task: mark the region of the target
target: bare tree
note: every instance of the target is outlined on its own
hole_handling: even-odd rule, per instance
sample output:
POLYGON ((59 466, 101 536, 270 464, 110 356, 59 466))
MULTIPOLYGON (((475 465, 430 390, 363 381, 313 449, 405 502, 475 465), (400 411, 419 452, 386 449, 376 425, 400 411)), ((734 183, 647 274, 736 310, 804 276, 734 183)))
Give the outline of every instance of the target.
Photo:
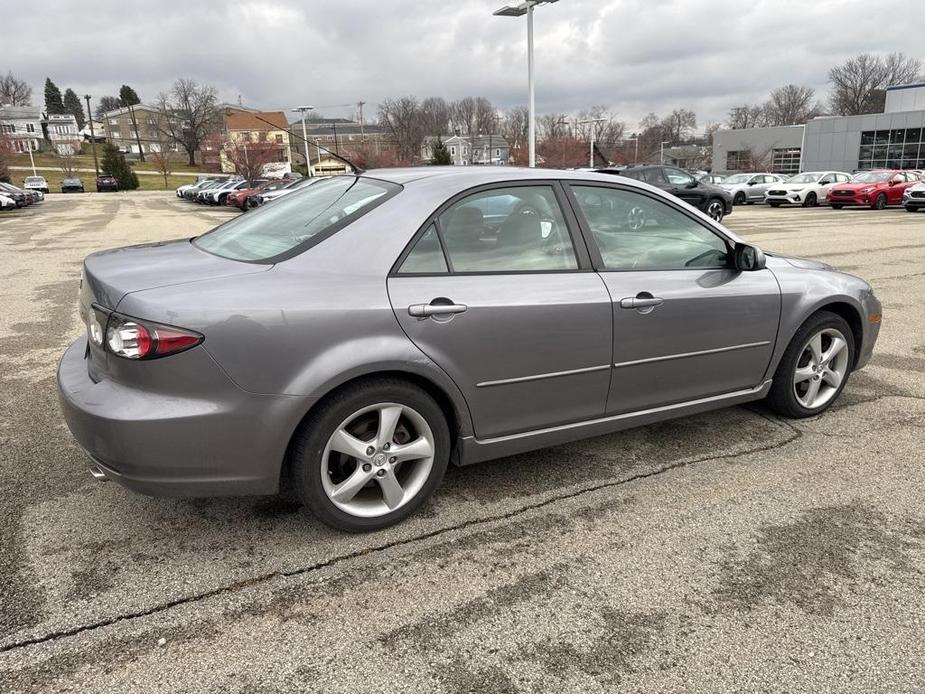
POLYGON ((901 53, 893 53, 883 57, 865 53, 850 59, 841 65, 832 68, 828 74, 833 87, 830 99, 832 111, 841 115, 855 115, 880 112, 884 107, 886 86, 914 81, 921 70, 921 60, 908 57, 901 53))
POLYGON ((149 158, 155 170, 163 176, 165 191, 168 187, 168 177, 173 171, 175 162, 177 164, 178 153, 174 151, 174 147, 169 138, 162 133, 158 132, 153 139, 155 141, 149 141, 149 158))
POLYGON ((542 141, 567 137, 571 134, 571 127, 568 114, 557 112, 543 114, 537 118, 537 137, 538 141, 542 141))
POLYGON ((500 120, 499 128, 499 132, 506 141, 512 150, 522 148, 526 146, 528 135, 528 125, 529 111, 527 107, 522 106, 511 109, 503 114, 500 120))
POLYGON ((675 109, 664 118, 662 122, 665 139, 670 141, 674 144, 682 143, 688 138, 697 126, 696 114, 692 111, 687 109, 675 109))
POLYGON ((730 109, 726 125, 730 129, 742 129, 758 127, 765 127, 767 124, 767 114, 764 105, 752 104, 745 104, 734 107, 730 109))
POLYGON ((440 136, 445 134, 449 131, 450 115, 450 106, 443 97, 428 97, 423 100, 420 105, 421 114, 425 135, 436 136, 440 136))
POLYGON ((4 76, 0 74, 0 105, 21 106, 31 105, 31 99, 32 89, 25 81, 18 78, 10 71, 4 76))
POLYGON ((450 104, 451 112, 451 123, 454 129, 463 135, 469 135, 474 134, 474 130, 476 126, 477 118, 478 105, 476 101, 473 97, 465 97, 450 104))
POLYGON ((378 109, 378 118, 380 125, 390 133, 398 145, 398 159, 412 161, 419 156, 426 133, 425 119, 422 115, 421 106, 416 97, 410 96, 395 98, 389 98, 380 103, 378 109))
POLYGON ((490 101, 484 97, 475 97, 475 118, 474 125, 476 134, 482 133, 483 134, 492 133, 496 131, 498 127, 498 119, 496 111, 490 101))
POLYGON ((158 128, 173 141, 187 152, 189 165, 194 166, 196 154, 207 135, 218 130, 220 126, 220 114, 217 108, 217 90, 209 85, 202 85, 188 79, 181 78, 176 81, 169 93, 161 93, 158 98, 160 114, 158 128))
POLYGON ((265 141, 251 142, 243 138, 239 140, 225 145, 223 150, 227 158, 233 166, 236 174, 248 181, 254 181, 263 175, 265 165, 279 160, 279 145, 265 141))
POLYGON ((67 150, 58 157, 58 165, 65 178, 66 177, 72 177, 76 175, 77 171, 77 161, 75 155, 67 150))
POLYGON ((772 91, 768 101, 764 107, 764 113, 767 121, 767 125, 774 126, 798 125, 806 123, 820 113, 821 109, 814 101, 815 90, 810 87, 788 84, 772 91))

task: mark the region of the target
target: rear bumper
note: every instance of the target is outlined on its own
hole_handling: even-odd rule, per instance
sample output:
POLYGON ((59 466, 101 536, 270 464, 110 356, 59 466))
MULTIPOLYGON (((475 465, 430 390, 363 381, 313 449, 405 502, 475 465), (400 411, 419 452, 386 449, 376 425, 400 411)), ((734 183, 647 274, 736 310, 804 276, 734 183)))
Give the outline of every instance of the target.
POLYGON ((151 380, 168 383, 167 389, 141 389, 107 380, 96 382, 90 378, 85 358, 86 338, 79 339, 67 349, 58 367, 59 399, 67 425, 78 444, 107 477, 137 492, 157 496, 204 496, 269 494, 277 492, 280 469, 292 433, 308 408, 305 398, 251 394, 236 387, 203 349, 196 349, 165 359, 144 364, 172 370, 171 375, 151 380), (176 383, 186 383, 188 393, 176 383))

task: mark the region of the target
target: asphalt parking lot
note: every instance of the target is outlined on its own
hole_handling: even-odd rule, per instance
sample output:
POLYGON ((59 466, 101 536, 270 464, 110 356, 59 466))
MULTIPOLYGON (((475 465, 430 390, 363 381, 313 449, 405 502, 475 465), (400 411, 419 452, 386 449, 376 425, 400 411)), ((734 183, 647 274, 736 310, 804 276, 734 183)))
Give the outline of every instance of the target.
POLYGON ((759 406, 723 410, 450 472, 425 512, 390 530, 357 537, 334 532, 303 516, 295 505, 279 499, 153 500, 92 479, 58 412, 53 371, 63 349, 82 329, 75 312, 79 261, 95 249, 198 234, 234 213, 184 204, 169 193, 50 195, 41 206, 0 215, 0 586, 0 692, 271 692, 922 691, 925 664, 925 214, 861 210, 737 208, 728 226, 767 250, 818 258, 870 280, 884 305, 884 321, 875 357, 868 368, 854 375, 838 405, 820 417, 795 423, 779 419, 759 406))

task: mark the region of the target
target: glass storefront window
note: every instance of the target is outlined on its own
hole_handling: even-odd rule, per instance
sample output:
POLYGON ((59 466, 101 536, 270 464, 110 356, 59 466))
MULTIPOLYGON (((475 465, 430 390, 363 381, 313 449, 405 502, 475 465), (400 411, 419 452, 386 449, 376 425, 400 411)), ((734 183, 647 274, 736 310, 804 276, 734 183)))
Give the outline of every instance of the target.
POLYGON ((925 127, 893 130, 867 131, 861 133, 861 144, 858 155, 858 170, 883 168, 912 169, 921 168, 925 162, 925 127))
POLYGON ((772 173, 793 174, 799 173, 800 168, 801 148, 788 148, 786 149, 774 149, 772 152, 772 173))

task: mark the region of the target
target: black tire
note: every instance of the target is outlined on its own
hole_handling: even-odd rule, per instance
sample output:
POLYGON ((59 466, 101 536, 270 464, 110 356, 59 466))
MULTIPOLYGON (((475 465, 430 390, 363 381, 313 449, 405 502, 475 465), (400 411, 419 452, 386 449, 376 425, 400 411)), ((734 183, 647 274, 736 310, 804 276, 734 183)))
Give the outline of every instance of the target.
POLYGON ((746 197, 744 193, 740 191, 734 196, 733 201, 733 205, 743 205, 746 201, 746 197))
POLYGON ((839 204, 831 204, 831 208, 834 210, 841 210, 843 207, 843 205, 839 204))
POLYGON ((876 210, 882 210, 886 208, 887 204, 887 197, 885 193, 881 193, 877 195, 874 201, 871 205, 871 209, 876 210))
POLYGON ((906 206, 905 209, 908 212, 913 213, 918 211, 918 207, 906 206))
POLYGON ((414 514, 433 493, 442 480, 448 464, 451 441, 446 418, 439 406, 430 395, 413 385, 399 379, 383 378, 361 382, 337 392, 319 407, 302 425, 294 438, 290 459, 291 481, 297 495, 308 511, 326 525, 350 532, 366 532, 381 529, 395 524, 414 514), (348 513, 335 505, 326 492, 322 483, 324 451, 330 438, 343 421, 359 410, 378 403, 395 403, 411 407, 426 420, 434 439, 434 455, 432 467, 424 485, 413 498, 391 512, 375 517, 362 517, 348 513))
POLYGON ((810 192, 803 201, 802 206, 805 207, 816 207, 818 204, 816 193, 810 192))
POLYGON ((225 206, 227 199, 227 194, 223 194, 219 196, 217 203, 218 206, 225 206))
POLYGON ((770 201, 772 202, 768 202, 768 205, 774 208, 779 208, 781 205, 781 203, 776 201, 770 201))
POLYGON ((771 389, 766 399, 770 408, 782 416, 790 418, 803 418, 818 415, 830 407, 839 397, 850 377, 850 370, 854 363, 855 355, 855 346, 853 334, 847 322, 839 315, 823 310, 811 315, 798 330, 791 340, 775 372, 771 389), (847 343, 848 355, 848 370, 835 394, 822 406, 812 409, 806 408, 797 400, 793 382, 794 373, 807 341, 814 333, 827 328, 832 328, 840 332, 847 343))
POLYGON ((725 215, 725 203, 719 198, 710 198, 705 205, 703 209, 704 213, 716 222, 721 223, 725 215))

